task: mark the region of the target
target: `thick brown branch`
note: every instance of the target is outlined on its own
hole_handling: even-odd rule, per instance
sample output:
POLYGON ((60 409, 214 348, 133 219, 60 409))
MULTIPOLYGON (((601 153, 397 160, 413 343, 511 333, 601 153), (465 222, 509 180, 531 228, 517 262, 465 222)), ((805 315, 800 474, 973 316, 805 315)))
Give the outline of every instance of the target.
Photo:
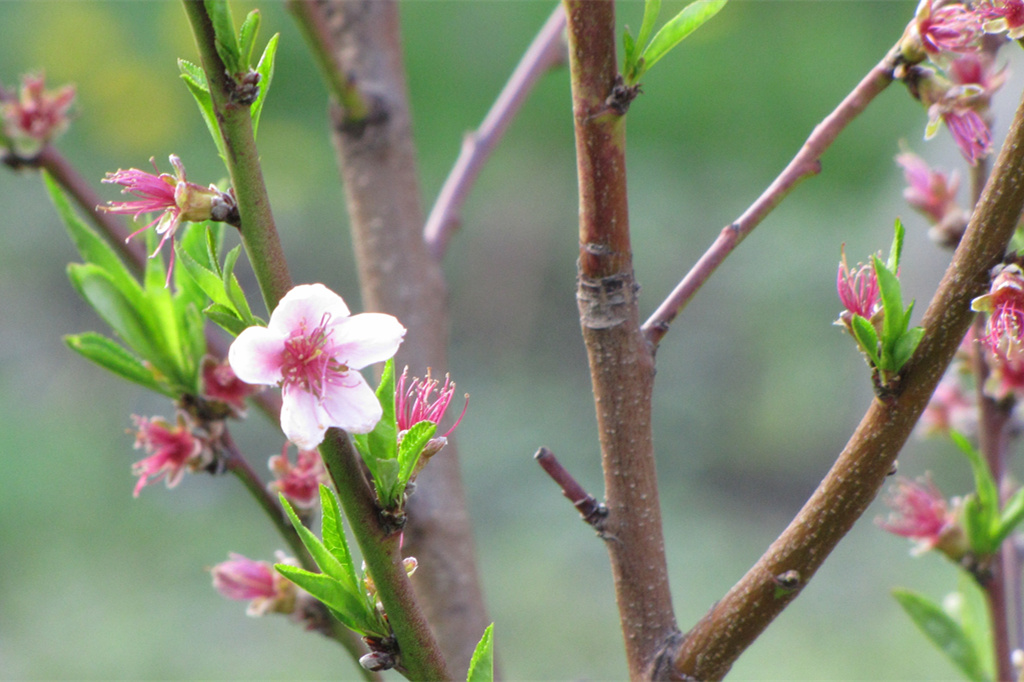
POLYGON ((607 104, 617 82, 613 3, 609 0, 566 0, 580 198, 580 241, 578 302, 583 336, 590 362, 609 513, 605 532, 617 539, 608 545, 630 676, 634 680, 663 676, 657 664, 664 647, 677 635, 667 574, 651 434, 651 402, 654 370, 653 355, 640 330, 636 286, 632 269, 625 171, 625 121, 620 111, 607 104))
MULTIPOLYGON (((427 251, 421 232, 423 220, 410 124, 396 4, 389 0, 318 0, 318 11, 325 18, 337 61, 344 68, 346 77, 373 100, 374 113, 363 126, 350 126, 336 109, 333 135, 346 192, 365 309, 393 314, 409 329, 397 360, 421 375, 429 368, 439 375, 447 368, 448 316, 446 287, 439 264, 427 251)), ((483 602, 455 446, 451 443, 418 475, 416 491, 408 504, 409 520, 405 530, 405 553, 418 558, 420 568, 413 577, 417 595, 454 675, 464 677, 474 649, 488 622, 483 602)))
POLYGON ((925 336, 901 378, 905 390, 885 404, 876 398, 830 472, 794 520, 755 565, 687 635, 675 657, 674 668, 678 673, 702 680, 722 678, 740 654, 790 602, 873 500, 974 318, 969 302, 987 289, 990 269, 1001 259, 1024 205, 1024 106, 1022 102, 985 191, 952 261, 924 317, 925 336), (780 575, 790 575, 790 589, 778 590, 780 575))

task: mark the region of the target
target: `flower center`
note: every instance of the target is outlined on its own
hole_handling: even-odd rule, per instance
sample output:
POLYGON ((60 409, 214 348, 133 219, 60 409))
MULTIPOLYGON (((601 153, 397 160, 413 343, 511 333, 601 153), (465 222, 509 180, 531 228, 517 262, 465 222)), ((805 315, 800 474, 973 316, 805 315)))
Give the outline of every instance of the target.
POLYGON ((333 330, 326 329, 330 316, 326 313, 318 326, 307 332, 305 323, 284 343, 284 358, 282 367, 283 383, 285 387, 296 387, 312 394, 322 401, 327 386, 343 377, 350 369, 333 356, 334 346, 329 342, 333 330))

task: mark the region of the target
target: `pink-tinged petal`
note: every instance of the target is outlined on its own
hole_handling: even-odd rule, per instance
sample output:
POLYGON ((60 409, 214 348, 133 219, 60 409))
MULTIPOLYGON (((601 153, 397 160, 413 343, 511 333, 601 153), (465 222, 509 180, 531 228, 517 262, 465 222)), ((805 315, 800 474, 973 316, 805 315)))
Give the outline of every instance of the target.
POLYGON ((335 426, 351 433, 370 433, 382 417, 382 408, 373 390, 359 372, 352 371, 345 374, 343 385, 332 386, 325 396, 322 405, 330 420, 330 426, 335 426))
POLYGON ((364 313, 350 317, 336 325, 332 337, 335 358, 352 369, 361 369, 371 364, 384 361, 394 356, 404 337, 406 330, 394 316, 380 313, 364 313))
POLYGON ((322 284, 300 285, 293 288, 282 298, 271 315, 268 328, 286 336, 297 330, 303 329, 310 330, 320 325, 326 315, 331 320, 344 319, 351 313, 343 299, 322 284))
POLYGON ((300 449, 314 449, 322 442, 329 423, 328 415, 315 396, 305 391, 299 390, 285 390, 283 394, 281 416, 281 426, 286 437, 300 449))
POLYGON ((276 384, 282 380, 282 369, 285 337, 267 328, 255 326, 244 330, 230 346, 228 356, 229 363, 236 376, 242 381, 251 384, 276 384))

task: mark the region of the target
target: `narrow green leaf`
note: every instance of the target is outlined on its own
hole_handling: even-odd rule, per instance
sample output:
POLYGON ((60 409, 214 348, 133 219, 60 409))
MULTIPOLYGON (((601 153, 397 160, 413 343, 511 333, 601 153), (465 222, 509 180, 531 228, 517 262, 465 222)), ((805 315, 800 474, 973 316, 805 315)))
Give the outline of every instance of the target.
POLYGON ((992 543, 993 530, 992 525, 992 517, 987 508, 981 504, 976 493, 972 493, 965 496, 962 503, 962 517, 965 532, 972 550, 977 554, 983 556, 991 554, 995 549, 992 543))
POLYGON ((241 245, 234 247, 227 255, 222 271, 222 283, 232 305, 238 313, 240 318, 246 321, 250 327, 257 323, 253 315, 245 294, 233 272, 235 266, 241 252, 241 245))
POLYGON ((238 44, 241 63, 247 68, 250 65, 256 38, 260 24, 261 17, 258 9, 251 10, 239 29, 239 39, 238 44))
POLYGON ((991 545, 992 537, 997 531, 997 526, 999 522, 999 501, 998 488, 986 462, 982 456, 963 435, 951 429, 950 437, 958 447, 968 458, 974 475, 976 490, 976 499, 980 509, 977 513, 977 522, 984 525, 986 536, 982 546, 974 548, 985 553, 990 553, 996 549, 997 545, 991 545))
POLYGON ((629 80, 635 72, 635 62, 637 46, 635 41, 627 25, 623 31, 623 49, 624 59, 622 71, 626 76, 629 80))
POLYGON ((179 266, 183 266, 186 271, 206 295, 215 303, 234 312, 234 306, 229 295, 224 289, 223 278, 216 273, 197 261, 191 254, 179 249, 178 258, 179 266))
POLYGON ((878 355, 878 340, 877 333, 873 325, 866 319, 859 315, 854 315, 852 319, 851 327, 856 340, 862 351, 866 353, 873 366, 879 367, 880 359, 878 355))
POLYGON ((80 334, 64 336, 64 342, 73 350, 90 360, 121 377, 154 391, 175 399, 176 393, 157 380, 151 369, 145 366, 141 360, 111 339, 93 332, 88 332, 80 334))
POLYGON ((207 350, 204 319, 202 314, 196 304, 189 302, 180 313, 183 324, 183 341, 182 350, 188 362, 186 369, 190 376, 195 377, 195 386, 197 393, 200 388, 200 367, 207 350))
POLYGON ((424 447, 436 432, 437 424, 425 420, 414 424, 405 434, 399 447, 398 457, 401 467, 399 477, 404 488, 412 474, 419 459, 424 447))
MULTIPOLYGON (((320 494, 322 511, 322 533, 324 545, 346 570, 344 578, 346 582, 346 587, 358 594, 360 582, 344 533, 341 514, 336 497, 331 489, 321 483, 319 490, 320 494)), ((343 576, 335 576, 340 580, 343 576)))
POLYGON ((884 348, 891 348, 896 341, 906 329, 906 321, 902 301, 900 284, 895 274, 887 269, 877 256, 871 256, 878 283, 880 297, 882 301, 884 314, 882 326, 881 341, 884 348))
POLYGON ((913 354, 921 339, 924 333, 923 327, 915 327, 902 334, 894 345, 892 353, 893 365, 892 371, 898 371, 903 367, 913 354))
POLYGON ((993 542, 994 546, 998 547, 1020 523, 1024 518, 1024 487, 1016 491, 1007 501, 1002 511, 1001 516, 997 530, 993 537, 993 542))
POLYGON ((473 654, 468 671, 467 682, 493 682, 494 677, 493 664, 493 622, 485 630, 473 654))
POLYGON ((690 34, 719 12, 726 5, 726 0, 696 0, 665 24, 655 35, 644 49, 640 58, 643 60, 642 71, 648 70, 658 61, 690 34))
POLYGON ((372 432, 368 436, 367 442, 371 453, 377 459, 395 459, 397 455, 397 428, 395 412, 395 376, 393 359, 389 359, 385 365, 382 375, 380 384, 376 392, 377 397, 381 405, 383 413, 380 420, 372 432))
POLYGON ((295 513, 287 499, 279 492, 279 500, 301 540, 323 573, 338 580, 348 580, 348 571, 310 530, 304 526, 295 513))
POLYGON ((240 319, 234 311, 219 304, 212 304, 203 309, 203 314, 209 319, 232 335, 237 337, 240 333, 250 326, 240 319))
POLYGON ((398 509, 401 505, 401 498, 405 485, 399 486, 399 476, 401 465, 397 459, 378 459, 375 464, 374 482, 381 507, 385 509, 398 509))
POLYGON ((226 162, 227 156, 226 151, 214 110, 211 96, 209 92, 205 77, 200 69, 185 60, 178 59, 179 68, 182 72, 181 76, 197 104, 209 132, 217 148, 221 159, 226 162), (196 79, 196 72, 202 79, 196 79))
POLYGON ((164 374, 170 376, 175 373, 151 340, 156 333, 142 313, 121 292, 110 274, 98 266, 91 264, 69 264, 68 275, 74 287, 105 322, 141 357, 148 360, 164 374))
POLYGON ((329 607, 334 615, 348 628, 362 635, 386 636, 388 634, 375 616, 368 613, 362 600, 349 592, 339 581, 328 575, 313 573, 292 565, 279 563, 274 565, 276 570, 298 586, 308 592, 329 607))
POLYGON ((658 15, 661 11, 661 0, 647 0, 644 3, 644 17, 643 22, 640 26, 640 33, 637 34, 636 41, 638 45, 646 46, 648 39, 654 31, 654 26, 658 21, 658 15))
POLYGON ((251 112, 254 140, 258 131, 261 113, 273 78, 276 53, 280 34, 275 34, 269 41, 255 70, 260 74, 259 90, 256 100, 252 103, 251 112))
POLYGON ((204 0, 205 7, 215 32, 215 47, 229 74, 233 76, 244 71, 244 67, 241 63, 238 45, 230 9, 226 0, 204 0))
POLYGON ((42 176, 49 195, 76 248, 86 262, 94 264, 106 271, 115 282, 120 290, 130 297, 137 299, 141 294, 141 289, 137 282, 113 248, 77 215, 63 191, 54 179, 44 169, 42 176))
POLYGON ((894 239, 891 248, 889 257, 886 266, 892 273, 897 273, 899 268, 905 234, 905 230, 899 218, 896 218, 894 228, 894 239))
POLYGON ((966 678, 975 682, 986 682, 987 676, 979 654, 959 624, 954 620, 937 604, 925 595, 904 589, 893 589, 893 596, 915 624, 935 646, 947 656, 966 678))
POLYGON ((994 679, 996 674, 995 667, 994 644, 992 636, 991 620, 986 596, 975 577, 962 568, 957 571, 957 590, 960 596, 957 618, 973 649, 977 652, 987 679, 994 679))

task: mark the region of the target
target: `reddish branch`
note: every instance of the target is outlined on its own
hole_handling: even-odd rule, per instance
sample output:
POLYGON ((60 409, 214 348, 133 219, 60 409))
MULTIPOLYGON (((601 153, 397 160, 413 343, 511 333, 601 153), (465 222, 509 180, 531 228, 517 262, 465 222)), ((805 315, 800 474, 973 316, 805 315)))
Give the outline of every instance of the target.
POLYGON ((590 363, 609 513, 605 530, 618 541, 607 543, 631 679, 647 679, 664 674, 658 667, 663 650, 678 634, 671 604, 651 436, 651 396, 654 372, 653 353, 640 331, 636 284, 632 269, 625 172, 625 118, 608 103, 617 79, 614 9, 611 0, 566 0, 580 201, 580 238, 578 298, 582 331, 590 363))
POLYGON ((820 172, 821 168, 820 158, 842 131, 866 108, 868 104, 892 82, 894 69, 900 59, 898 46, 891 49, 885 58, 873 68, 829 116, 817 125, 794 158, 773 182, 741 216, 723 229, 716 240, 644 324, 643 329, 648 340, 656 347, 667 332, 672 321, 685 307, 703 284, 739 243, 803 180, 820 172))
POLYGON ((925 336, 902 376, 903 392, 884 404, 876 398, 829 473, 792 523, 742 579, 690 631, 676 653, 673 666, 677 673, 702 680, 723 678, 739 655, 799 593, 799 589, 777 591, 780 575, 797 576, 799 586, 806 583, 876 495, 972 321, 971 300, 987 290, 990 269, 1001 260, 1024 205, 1024 106, 1022 102, 990 179, 954 257, 924 317, 925 336))
MULTIPOLYGON (((428 368, 441 375, 447 367, 448 314, 446 286, 438 262, 428 252, 422 237, 423 218, 412 140, 396 3, 389 0, 318 0, 310 5, 324 21, 333 46, 334 58, 323 62, 340 64, 347 80, 369 102, 370 116, 356 121, 335 107, 332 133, 345 187, 365 309, 393 314, 409 329, 396 362, 409 365, 414 374, 423 375, 428 368)), ((464 677, 476 644, 489 622, 484 608, 456 450, 451 442, 418 476, 416 491, 409 500, 404 552, 420 561, 412 582, 452 673, 464 677)))

